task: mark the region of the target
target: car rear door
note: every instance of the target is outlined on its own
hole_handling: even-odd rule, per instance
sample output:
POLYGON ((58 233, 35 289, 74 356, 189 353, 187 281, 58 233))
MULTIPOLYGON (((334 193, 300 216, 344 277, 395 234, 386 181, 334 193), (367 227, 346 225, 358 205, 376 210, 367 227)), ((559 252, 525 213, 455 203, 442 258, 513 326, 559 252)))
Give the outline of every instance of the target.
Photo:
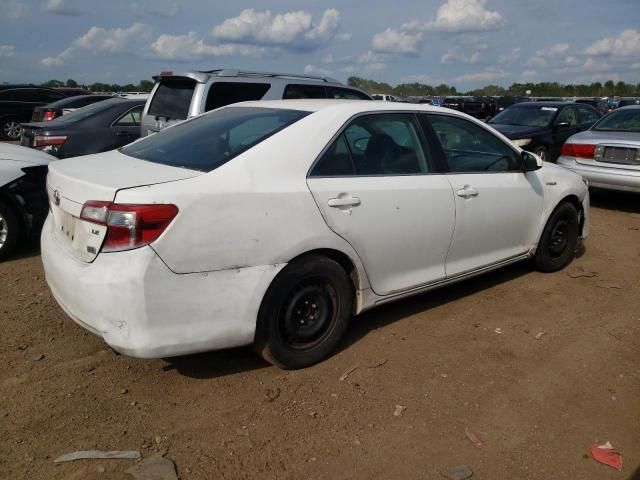
POLYGON ((138 105, 128 110, 117 118, 110 126, 110 134, 113 148, 118 148, 128 144, 140 137, 141 114, 142 116, 143 105, 138 105))
POLYGON ((449 171, 446 176, 450 183, 454 194, 456 225, 446 262, 446 273, 448 277, 462 274, 514 258, 527 252, 535 242, 541 215, 543 199, 542 188, 535 175, 524 173, 519 153, 484 127, 461 117, 441 114, 429 114, 428 119, 439 145, 433 150, 439 150, 447 160, 449 171))
POLYGON ((333 231, 349 242, 361 258, 374 293, 385 295, 410 289, 445 277, 444 263, 454 230, 455 214, 452 190, 445 176, 438 174, 438 169, 424 139, 417 117, 412 113, 375 113, 357 117, 348 124, 321 156, 309 174, 308 185, 327 224, 333 231))

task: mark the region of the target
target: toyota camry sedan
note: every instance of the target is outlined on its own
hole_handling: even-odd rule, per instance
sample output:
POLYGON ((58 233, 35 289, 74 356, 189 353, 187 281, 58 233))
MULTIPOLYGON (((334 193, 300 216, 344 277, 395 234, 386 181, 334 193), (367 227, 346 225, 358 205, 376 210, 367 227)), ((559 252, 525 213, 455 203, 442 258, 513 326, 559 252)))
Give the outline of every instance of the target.
POLYGON ((344 333, 351 317, 374 307, 466 279, 527 258, 539 271, 554 272, 571 263, 579 242, 589 233, 589 191, 580 176, 521 150, 496 131, 463 113, 425 105, 329 100, 253 101, 232 105, 201 115, 115 151, 51 163, 47 186, 51 209, 42 234, 42 255, 47 281, 58 303, 74 321, 99 336, 116 350, 135 357, 164 357, 252 344, 265 359, 284 368, 304 368, 329 356, 344 333))

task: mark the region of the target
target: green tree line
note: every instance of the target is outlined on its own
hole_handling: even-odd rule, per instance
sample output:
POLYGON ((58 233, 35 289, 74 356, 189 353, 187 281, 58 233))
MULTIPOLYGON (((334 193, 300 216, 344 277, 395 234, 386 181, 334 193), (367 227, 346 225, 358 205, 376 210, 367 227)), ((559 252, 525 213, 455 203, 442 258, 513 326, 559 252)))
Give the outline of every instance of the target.
POLYGON ((400 84, 393 86, 387 83, 353 76, 348 79, 348 84, 361 89, 369 93, 381 93, 402 96, 428 96, 461 95, 461 94, 482 96, 524 95, 529 89, 532 96, 541 97, 568 97, 572 96, 585 97, 624 96, 640 96, 640 84, 627 83, 620 81, 616 83, 611 80, 604 82, 594 82, 590 84, 563 84, 556 82, 524 83, 515 83, 508 87, 504 87, 497 85, 488 85, 484 87, 464 92, 458 91, 455 86, 444 84, 434 86, 417 82, 400 84))
POLYGON ((150 92, 155 82, 148 80, 142 80, 137 84, 110 84, 97 82, 92 84, 80 84, 73 79, 69 79, 65 82, 53 79, 42 84, 42 86, 50 87, 54 88, 59 87, 84 88, 92 92, 125 92, 129 91, 146 92, 150 92))

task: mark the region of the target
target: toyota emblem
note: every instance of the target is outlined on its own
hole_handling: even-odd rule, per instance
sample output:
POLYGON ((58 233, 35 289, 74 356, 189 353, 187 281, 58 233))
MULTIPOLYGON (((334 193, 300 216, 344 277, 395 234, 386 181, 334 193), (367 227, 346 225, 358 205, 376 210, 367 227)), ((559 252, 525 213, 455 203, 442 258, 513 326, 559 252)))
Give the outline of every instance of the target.
POLYGON ((58 206, 60 205, 61 197, 60 191, 56 189, 53 193, 53 199, 56 206, 58 206))

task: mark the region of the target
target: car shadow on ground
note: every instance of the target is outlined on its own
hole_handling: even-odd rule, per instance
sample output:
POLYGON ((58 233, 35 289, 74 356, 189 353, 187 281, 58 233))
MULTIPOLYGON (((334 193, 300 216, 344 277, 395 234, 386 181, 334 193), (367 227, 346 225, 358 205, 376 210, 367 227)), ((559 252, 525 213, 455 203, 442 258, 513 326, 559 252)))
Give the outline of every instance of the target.
MULTIPOLYGON (((354 318, 334 354, 346 349, 373 331, 402 319, 438 306, 515 279, 532 271, 525 261, 460 283, 381 306, 354 318)), ((245 347, 164 359, 168 364, 164 367, 165 371, 177 370, 180 374, 197 379, 217 378, 271 366, 263 360, 250 347, 245 347)))
POLYGON ((413 296, 405 299, 375 308, 353 319, 346 334, 338 348, 338 352, 346 349, 373 331, 403 319, 462 298, 507 282, 532 272, 532 269, 526 261, 516 264, 464 281, 445 287, 413 296))
POLYGON ((10 262, 9 261, 24 259, 40 255, 40 244, 39 239, 30 239, 17 246, 16 250, 4 261, 10 262))
POLYGON ((631 213, 640 213, 640 194, 636 193, 613 191, 597 189, 592 189, 590 193, 591 206, 611 210, 616 210, 631 213))

